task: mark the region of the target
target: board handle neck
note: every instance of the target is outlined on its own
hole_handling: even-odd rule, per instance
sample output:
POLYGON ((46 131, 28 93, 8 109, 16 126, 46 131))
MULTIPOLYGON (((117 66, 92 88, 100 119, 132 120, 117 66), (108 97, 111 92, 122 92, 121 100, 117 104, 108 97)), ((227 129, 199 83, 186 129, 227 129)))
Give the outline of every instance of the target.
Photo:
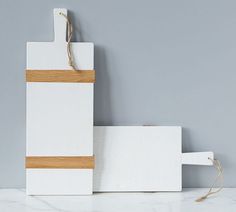
POLYGON ((61 8, 55 8, 53 12, 54 12, 54 42, 66 42, 66 36, 67 24, 66 20, 60 13, 67 15, 67 9, 61 8))
POLYGON ((182 164, 185 165, 213 165, 214 155, 214 153, 212 152, 190 152, 186 153, 182 153, 182 164))

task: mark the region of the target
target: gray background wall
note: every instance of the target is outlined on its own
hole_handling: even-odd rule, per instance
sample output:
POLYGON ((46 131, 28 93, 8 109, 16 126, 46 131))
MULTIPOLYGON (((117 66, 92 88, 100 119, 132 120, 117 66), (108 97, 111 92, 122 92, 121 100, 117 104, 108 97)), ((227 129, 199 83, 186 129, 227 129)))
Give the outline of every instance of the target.
MULTIPOLYGON (((70 9, 70 14, 76 26, 74 41, 93 41, 95 45, 95 66, 97 73, 97 80, 95 88, 95 125, 141 125, 145 124, 166 125, 180 125, 184 127, 183 134, 183 151, 198 151, 213 150, 224 166, 225 186, 230 187, 236 186, 236 137, 235 133, 236 103, 236 1, 200 0, 171 0, 167 1, 147 0, 122 0, 118 1, 106 0, 93 1, 89 0, 49 0, 45 1, 33 0, 24 0, 18 1, 0 0, 0 152, 0 187, 25 187, 24 163, 25 145, 25 84, 24 79, 25 59, 25 45, 27 41, 49 41, 53 39, 53 23, 52 8, 63 7, 70 9)), ((183 183, 185 187, 198 187, 209 186, 215 174, 215 169, 207 167, 183 167, 183 183)))

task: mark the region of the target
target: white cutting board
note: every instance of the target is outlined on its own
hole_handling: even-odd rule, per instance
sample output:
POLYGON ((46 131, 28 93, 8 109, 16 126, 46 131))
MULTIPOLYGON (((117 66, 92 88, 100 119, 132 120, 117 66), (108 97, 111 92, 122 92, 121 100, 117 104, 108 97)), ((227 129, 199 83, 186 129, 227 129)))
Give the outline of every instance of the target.
MULTIPOLYGON (((93 83, 61 83, 27 82, 27 98, 26 102, 27 108, 26 112, 27 118, 27 131, 26 156, 93 156, 93 93, 94 87, 93 83)), ((26 192, 30 195, 63 195, 92 194, 93 169, 35 169, 27 168, 26 173, 26 192)), ((53 42, 27 42, 27 69, 35 70, 72 70, 68 64, 66 34, 66 20, 63 16, 59 15, 60 11, 67 15, 67 9, 54 9, 54 30, 55 38, 53 42)), ((85 42, 81 43, 72 43, 72 50, 77 69, 82 70, 94 70, 94 44, 85 42)))
POLYGON ((99 192, 144 191, 182 191, 182 164, 201 165, 212 165, 212 162, 207 158, 209 157, 213 159, 213 152, 186 153, 182 153, 182 133, 181 127, 151 126, 98 126, 94 128, 94 149, 96 157, 96 164, 94 172, 94 191, 99 192))

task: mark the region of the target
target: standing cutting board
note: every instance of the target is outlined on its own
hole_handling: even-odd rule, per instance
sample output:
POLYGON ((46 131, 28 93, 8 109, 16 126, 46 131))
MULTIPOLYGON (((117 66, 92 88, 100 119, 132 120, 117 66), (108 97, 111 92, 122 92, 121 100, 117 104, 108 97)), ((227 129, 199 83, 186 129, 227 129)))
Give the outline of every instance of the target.
POLYGON ((181 127, 149 126, 100 126, 94 127, 94 147, 96 158, 96 167, 94 173, 94 191, 98 192, 133 191, 182 191, 182 164, 197 165, 212 165, 212 162, 207 158, 209 157, 213 159, 213 152, 186 153, 182 153, 182 133, 181 127))
POLYGON ((72 70, 68 64, 66 34, 66 19, 58 13, 62 12, 67 16, 67 9, 54 9, 54 30, 55 38, 53 42, 27 42, 27 68, 26 73, 27 89, 27 108, 26 112, 27 120, 26 164, 26 190, 28 195, 61 195, 92 194, 93 169, 94 165, 93 150, 93 94, 95 77, 94 66, 94 47, 93 43, 71 43, 74 61, 79 71, 72 70))

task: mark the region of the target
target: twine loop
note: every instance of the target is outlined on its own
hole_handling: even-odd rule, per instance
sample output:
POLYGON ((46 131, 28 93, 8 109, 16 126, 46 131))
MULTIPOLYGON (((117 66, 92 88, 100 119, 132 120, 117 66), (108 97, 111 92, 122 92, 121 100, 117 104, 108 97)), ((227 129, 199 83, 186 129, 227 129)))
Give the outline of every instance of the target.
POLYGON ((71 42, 73 30, 73 26, 71 21, 70 20, 68 16, 61 12, 58 14, 61 15, 66 19, 67 25, 67 37, 68 41, 67 42, 67 49, 68 61, 68 65, 74 70, 76 70, 76 67, 74 61, 73 54, 71 50, 71 42))
POLYGON ((204 195, 195 200, 197 202, 201 202, 208 198, 211 195, 215 194, 219 192, 223 189, 223 171, 220 161, 217 159, 207 158, 212 161, 213 165, 216 169, 218 173, 213 183, 208 192, 204 195), (215 190, 213 190, 217 182, 221 183, 220 184, 219 188, 218 188, 215 190))

